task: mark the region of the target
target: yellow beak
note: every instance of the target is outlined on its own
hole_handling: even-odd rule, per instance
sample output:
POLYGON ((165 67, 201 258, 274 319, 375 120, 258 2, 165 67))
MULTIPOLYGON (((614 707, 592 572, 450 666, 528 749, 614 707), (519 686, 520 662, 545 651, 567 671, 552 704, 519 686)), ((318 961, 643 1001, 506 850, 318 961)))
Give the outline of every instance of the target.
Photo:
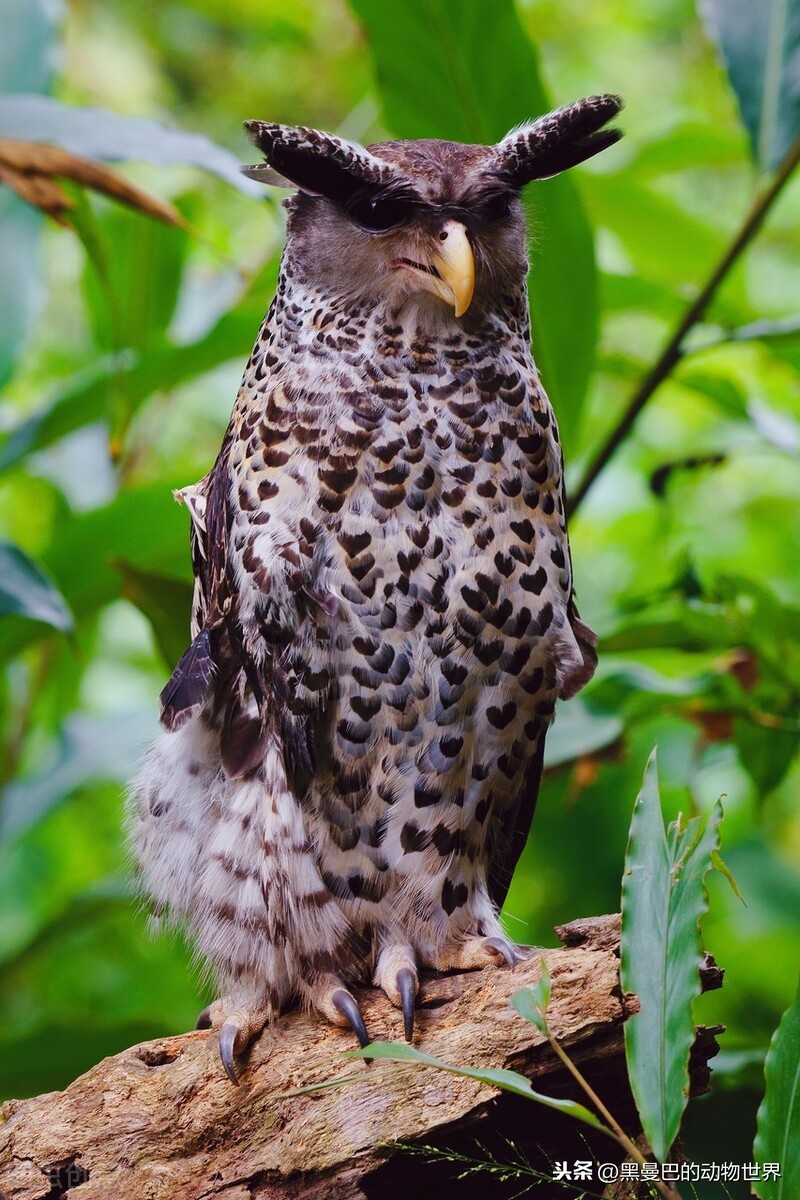
POLYGON ((440 233, 440 251, 433 258, 430 264, 438 274, 428 276, 428 284, 431 291, 453 307, 456 318, 461 317, 468 309, 473 296, 475 277, 474 258, 465 227, 460 223, 450 219, 443 227, 440 233))

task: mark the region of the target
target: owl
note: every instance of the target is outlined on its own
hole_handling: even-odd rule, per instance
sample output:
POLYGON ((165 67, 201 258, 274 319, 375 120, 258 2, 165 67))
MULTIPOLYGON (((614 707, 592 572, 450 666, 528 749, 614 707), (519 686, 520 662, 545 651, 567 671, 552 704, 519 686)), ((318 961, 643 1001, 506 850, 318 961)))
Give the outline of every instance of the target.
POLYGON ((290 188, 286 244, 275 296, 250 357, 218 458, 205 478, 175 494, 189 509, 195 583, 191 643, 161 695, 161 731, 132 786, 132 835, 143 887, 158 913, 181 924, 215 975, 220 995, 200 1021, 219 1030, 221 1064, 237 1083, 237 1058, 263 1026, 297 1001, 370 1041, 352 986, 373 982, 402 1013, 406 1038, 412 1040, 420 973, 516 963, 498 915, 529 830, 540 781, 545 737, 557 699, 572 696, 593 674, 595 636, 577 615, 565 516, 562 456, 555 419, 532 358, 526 287, 526 233, 519 192, 527 183, 561 173, 614 143, 621 134, 606 124, 622 107, 615 96, 596 96, 527 123, 491 147, 434 140, 381 142, 368 148, 324 132, 250 120, 245 126, 267 162, 248 171, 268 184, 290 188))

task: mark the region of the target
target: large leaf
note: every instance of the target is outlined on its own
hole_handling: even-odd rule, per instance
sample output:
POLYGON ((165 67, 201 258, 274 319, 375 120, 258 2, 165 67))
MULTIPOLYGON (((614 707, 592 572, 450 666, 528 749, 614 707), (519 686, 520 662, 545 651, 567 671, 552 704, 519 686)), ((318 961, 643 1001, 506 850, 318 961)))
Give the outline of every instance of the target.
POLYGON ((193 587, 189 582, 150 572, 139 570, 124 561, 116 563, 124 579, 123 596, 136 606, 150 622, 156 643, 169 669, 173 668, 182 656, 190 641, 190 616, 192 609, 193 587))
POLYGON ((188 524, 185 512, 174 501, 166 482, 121 492, 106 506, 75 516, 58 534, 44 557, 45 563, 59 581, 77 617, 91 613, 124 593, 123 581, 117 566, 120 559, 141 571, 188 576, 190 566, 188 550, 188 524), (87 557, 84 550, 88 545, 95 548, 94 555, 87 557))
POLYGON ((224 315, 202 338, 191 344, 177 346, 164 342, 151 347, 145 355, 127 349, 117 354, 104 357, 58 386, 46 405, 0 439, 0 471, 13 466, 30 453, 45 448, 79 427, 101 420, 107 414, 109 391, 113 386, 122 389, 131 413, 155 391, 167 391, 231 359, 240 359, 249 352, 277 277, 278 258, 277 254, 265 266, 253 282, 246 301, 224 315))
POLYGON ((163 339, 177 303, 188 238, 183 230, 155 221, 142 221, 134 214, 116 207, 104 215, 102 221, 93 222, 91 230, 94 252, 84 274, 84 286, 96 342, 105 351, 115 351, 122 348, 149 349, 163 339))
MULTIPOLYGON (((407 0, 403 4, 387 5, 380 0, 351 0, 351 5, 367 31, 386 120, 395 135, 404 138, 447 138, 464 142, 493 143, 514 126, 553 107, 540 77, 537 55, 519 21, 512 0, 493 0, 490 20, 484 0, 407 0)), ((529 190, 527 203, 532 233, 530 291, 534 354, 556 411, 567 453, 575 446, 584 397, 593 361, 597 331, 597 285, 592 236, 575 185, 567 176, 534 185, 529 190)))
POLYGON ((97 716, 77 713, 68 718, 60 732, 50 760, 34 775, 11 783, 4 791, 0 822, 0 838, 5 839, 17 836, 37 823, 79 788, 98 780, 112 780, 122 783, 130 778, 144 749, 157 730, 155 711, 112 712, 97 716))
POLYGON ((63 0, 3 0, 3 35, 0 39, 0 92, 26 91, 31 92, 47 92, 51 87, 56 59, 55 45, 64 8, 63 0))
POLYGON ((766 795, 776 787, 786 775, 800 746, 800 735, 793 717, 785 722, 785 728, 777 720, 774 726, 760 724, 740 717, 734 722, 733 737, 740 760, 758 787, 760 796, 766 795))
MULTIPOLYGON (((42 557, 44 565, 57 581, 75 617, 79 620, 124 594, 124 581, 116 565, 120 559, 140 570, 165 575, 189 577, 190 567, 187 545, 188 533, 186 515, 171 498, 169 484, 162 483, 123 492, 102 508, 75 515, 57 531, 51 545, 42 557), (93 552, 87 555, 87 547, 93 547, 93 552)), ((20 652, 31 636, 23 636, 18 628, 8 633, 0 622, 0 662, 20 652)))
POLYGON ((623 733, 623 722, 617 714, 606 712, 597 712, 579 699, 572 703, 559 707, 556 718, 548 734, 545 750, 545 768, 550 769, 565 764, 585 755, 593 754, 613 744, 623 733))
POLYGON ((0 187, 0 311, 4 314, 0 326, 0 388, 5 384, 12 372, 17 352, 38 311, 42 293, 39 271, 39 240, 42 222, 41 215, 5 188, 0 187))
MULTIPOLYGON (((42 223, 40 215, 12 194, 7 187, 0 187, 0 311, 4 315, 0 325, 0 387, 10 378, 16 354, 38 311, 42 293, 38 267, 38 249, 42 223)), ((54 46, 62 9, 58 0, 5 0, 3 34, 0 38, 0 92, 11 92, 23 87, 29 90, 47 90, 51 84, 55 59, 54 46)))
MULTIPOLYGON (((589 208, 596 222, 611 230, 620 240, 636 271, 649 281, 667 289, 683 288, 687 281, 695 282, 699 269, 712 264, 723 248, 725 239, 721 230, 699 218, 656 189, 647 179, 633 180, 626 174, 594 174, 587 181, 586 195, 589 208)), ((739 299, 735 279, 731 299, 739 299)))
POLYGON ((720 48, 749 134, 757 163, 763 169, 776 167, 785 157, 790 147, 800 134, 800 0, 698 0, 699 11, 711 36, 720 48))
POLYGON ((18 93, 0 97, 0 136, 50 143, 87 158, 114 161, 142 161, 157 165, 191 165, 213 173, 249 196, 264 197, 264 189, 241 174, 237 157, 202 135, 169 128, 153 120, 125 116, 100 109, 69 106, 49 97, 18 93))
POLYGON ((762 1200, 794 1200, 800 1193, 800 989, 796 998, 784 1015, 772 1039, 765 1061, 766 1092, 758 1112, 754 1159, 763 1168, 766 1163, 779 1164, 780 1176, 760 1180, 753 1188, 762 1200))
POLYGON ((606 1131, 605 1126, 591 1111, 575 1101, 547 1096, 534 1090, 526 1077, 514 1071, 505 1069, 481 1069, 455 1066, 406 1044, 378 1042, 369 1045, 364 1050, 348 1052, 348 1057, 361 1057, 369 1059, 386 1059, 399 1062, 412 1062, 431 1067, 448 1073, 477 1081, 532 1100, 565 1113, 595 1128, 606 1131))
POLYGON ((65 600, 46 574, 17 546, 7 541, 0 541, 0 616, 9 615, 22 616, 51 626, 63 632, 72 630, 72 618, 65 600))
POLYGON ((626 1054, 631 1085, 644 1130, 658 1160, 664 1162, 676 1137, 688 1098, 689 1056, 695 1033, 691 1007, 701 988, 699 971, 702 959, 699 923, 708 906, 703 878, 712 865, 711 853, 718 849, 721 808, 717 803, 704 827, 703 818, 672 822, 666 832, 662 818, 654 750, 649 759, 631 823, 622 888, 621 982, 624 990, 638 995, 642 1009, 625 1024, 626 1054))

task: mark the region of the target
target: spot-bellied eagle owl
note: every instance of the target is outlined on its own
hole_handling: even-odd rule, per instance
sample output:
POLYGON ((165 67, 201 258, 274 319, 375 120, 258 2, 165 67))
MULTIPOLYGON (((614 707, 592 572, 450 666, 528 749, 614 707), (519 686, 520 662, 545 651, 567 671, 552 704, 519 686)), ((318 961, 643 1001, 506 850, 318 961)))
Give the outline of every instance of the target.
POLYGON ((298 190, 288 201, 288 233, 277 290, 250 358, 218 458, 205 478, 177 494, 190 510, 195 584, 192 642, 162 694, 161 732, 135 783, 134 841, 145 887, 159 910, 182 922, 216 971, 223 996, 210 1009, 226 1071, 236 1081, 235 1057, 270 1017, 297 998, 368 1040, 351 984, 373 980, 403 1012, 406 1036, 411 1039, 420 968, 472 968, 516 960, 497 917, 529 828, 540 780, 545 735, 559 697, 570 697, 594 672, 594 636, 576 612, 565 516, 561 453, 555 421, 531 354, 521 187, 576 165, 616 141, 620 132, 603 127, 622 107, 616 96, 588 98, 513 131, 494 147, 429 141, 387 142, 366 148, 326 133, 253 121, 246 126, 268 163, 250 169, 255 178, 298 190))

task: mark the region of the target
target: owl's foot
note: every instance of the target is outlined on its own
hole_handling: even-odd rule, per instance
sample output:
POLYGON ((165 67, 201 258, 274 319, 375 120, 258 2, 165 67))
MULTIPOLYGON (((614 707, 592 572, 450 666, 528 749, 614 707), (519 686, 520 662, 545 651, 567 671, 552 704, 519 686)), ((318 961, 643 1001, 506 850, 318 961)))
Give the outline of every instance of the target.
POLYGON ((411 951, 402 947, 391 947, 383 950, 380 954, 374 975, 374 983, 383 990, 393 1005, 402 1009, 404 1022, 404 1034, 407 1042, 413 1042, 414 1010, 419 984, 415 960, 411 951))
POLYGON ((260 1032, 273 1016, 273 1008, 254 1002, 249 1004, 234 1001, 233 997, 224 997, 214 1002, 199 1014, 196 1024, 197 1029, 219 1028, 219 1053, 222 1064, 228 1077, 234 1085, 238 1086, 240 1082, 234 1060, 235 1055, 243 1052, 255 1036, 260 1032))
POLYGON ((306 999, 332 1023, 340 1027, 351 1027, 363 1049, 370 1041, 361 1011, 355 998, 342 982, 334 976, 328 976, 311 985, 300 985, 306 999))
POLYGON ((455 970, 471 970, 505 964, 512 970, 522 959, 522 954, 506 939, 500 936, 484 937, 472 936, 463 941, 453 942, 444 946, 424 964, 440 972, 455 970))

